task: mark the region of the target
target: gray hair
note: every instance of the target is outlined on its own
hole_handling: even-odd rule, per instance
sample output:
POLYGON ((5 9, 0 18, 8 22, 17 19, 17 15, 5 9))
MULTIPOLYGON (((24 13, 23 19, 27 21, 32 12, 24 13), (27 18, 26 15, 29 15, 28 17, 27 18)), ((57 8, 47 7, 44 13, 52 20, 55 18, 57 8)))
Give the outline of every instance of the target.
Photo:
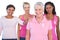
POLYGON ((38 2, 34 5, 34 9, 36 5, 42 6, 44 9, 44 6, 42 2, 38 2))

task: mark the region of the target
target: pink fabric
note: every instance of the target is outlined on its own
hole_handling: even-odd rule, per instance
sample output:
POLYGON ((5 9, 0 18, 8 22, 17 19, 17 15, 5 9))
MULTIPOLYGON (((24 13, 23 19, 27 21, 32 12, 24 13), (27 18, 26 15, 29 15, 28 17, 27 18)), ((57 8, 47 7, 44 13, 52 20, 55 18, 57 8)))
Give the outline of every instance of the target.
MULTIPOLYGON (((26 35, 26 25, 21 25, 21 28, 19 36, 20 34, 20 37, 25 37, 26 35)), ((23 22, 25 20, 23 15, 21 19, 23 22)))
POLYGON ((51 20, 52 24, 52 32, 53 40, 57 40, 57 36, 56 27, 57 20, 58 20, 56 15, 55 14, 53 20, 51 20))
MULTIPOLYGON (((26 27, 27 23, 26 25, 21 25, 21 28, 19 36, 20 34, 20 37, 25 37, 26 35, 26 27)), ((21 20, 24 21, 25 20, 24 17, 23 15, 21 20)), ((32 17, 32 15, 29 16, 32 17)))
POLYGON ((52 28, 51 21, 46 20, 45 15, 43 19, 41 22, 42 23, 38 23, 36 19, 35 18, 34 16, 31 21, 28 22, 27 26, 27 30, 30 30, 30 40, 48 40, 48 30, 51 30, 52 28))
MULTIPOLYGON (((57 20, 58 20, 56 15, 55 14, 53 20, 51 20, 52 28, 52 35, 53 39, 52 37, 53 40, 58 40, 57 37, 56 26, 57 20)), ((45 13, 44 15, 46 16, 45 13)))

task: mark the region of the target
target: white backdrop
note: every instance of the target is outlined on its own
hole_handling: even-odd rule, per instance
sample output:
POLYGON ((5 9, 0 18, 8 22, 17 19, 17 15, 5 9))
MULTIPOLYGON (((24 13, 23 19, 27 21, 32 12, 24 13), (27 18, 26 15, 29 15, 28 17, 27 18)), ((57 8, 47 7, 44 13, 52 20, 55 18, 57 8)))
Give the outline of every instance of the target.
MULTIPOLYGON (((6 15, 7 14, 6 11, 6 6, 10 4, 13 4, 16 8, 15 13, 14 11, 14 16, 18 16, 17 17, 20 15, 24 14, 23 7, 23 2, 29 2, 31 6, 30 13, 33 14, 34 14, 34 5, 36 2, 40 2, 44 3, 48 1, 50 1, 54 3, 56 8, 57 15, 59 16, 60 14, 60 4, 59 6, 60 2, 59 0, 0 0, 0 17, 6 15)), ((2 36, 0 36, 0 40, 1 40, 2 36)))

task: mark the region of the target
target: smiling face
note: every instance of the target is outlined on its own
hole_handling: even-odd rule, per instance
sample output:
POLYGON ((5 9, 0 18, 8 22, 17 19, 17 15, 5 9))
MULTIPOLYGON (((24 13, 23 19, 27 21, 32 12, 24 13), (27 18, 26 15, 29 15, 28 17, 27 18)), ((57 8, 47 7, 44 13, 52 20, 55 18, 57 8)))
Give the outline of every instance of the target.
POLYGON ((28 4, 24 4, 23 9, 24 7, 25 12, 29 12, 30 8, 30 5, 28 4))
POLYGON ((43 7, 39 5, 36 5, 35 7, 35 11, 36 15, 40 15, 40 17, 43 13, 43 7))
POLYGON ((13 15, 15 9, 13 7, 9 7, 7 10, 8 15, 11 16, 13 15))
POLYGON ((49 3, 47 6, 46 4, 46 9, 47 13, 52 13, 53 12, 53 8, 49 3))

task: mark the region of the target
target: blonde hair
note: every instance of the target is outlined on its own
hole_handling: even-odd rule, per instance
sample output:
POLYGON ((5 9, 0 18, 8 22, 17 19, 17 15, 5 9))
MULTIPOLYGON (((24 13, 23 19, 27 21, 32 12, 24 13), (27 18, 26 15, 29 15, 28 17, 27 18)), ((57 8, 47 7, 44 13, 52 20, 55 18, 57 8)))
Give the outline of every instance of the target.
POLYGON ((24 7, 25 4, 30 5, 28 2, 24 2, 23 5, 23 9, 24 7))

